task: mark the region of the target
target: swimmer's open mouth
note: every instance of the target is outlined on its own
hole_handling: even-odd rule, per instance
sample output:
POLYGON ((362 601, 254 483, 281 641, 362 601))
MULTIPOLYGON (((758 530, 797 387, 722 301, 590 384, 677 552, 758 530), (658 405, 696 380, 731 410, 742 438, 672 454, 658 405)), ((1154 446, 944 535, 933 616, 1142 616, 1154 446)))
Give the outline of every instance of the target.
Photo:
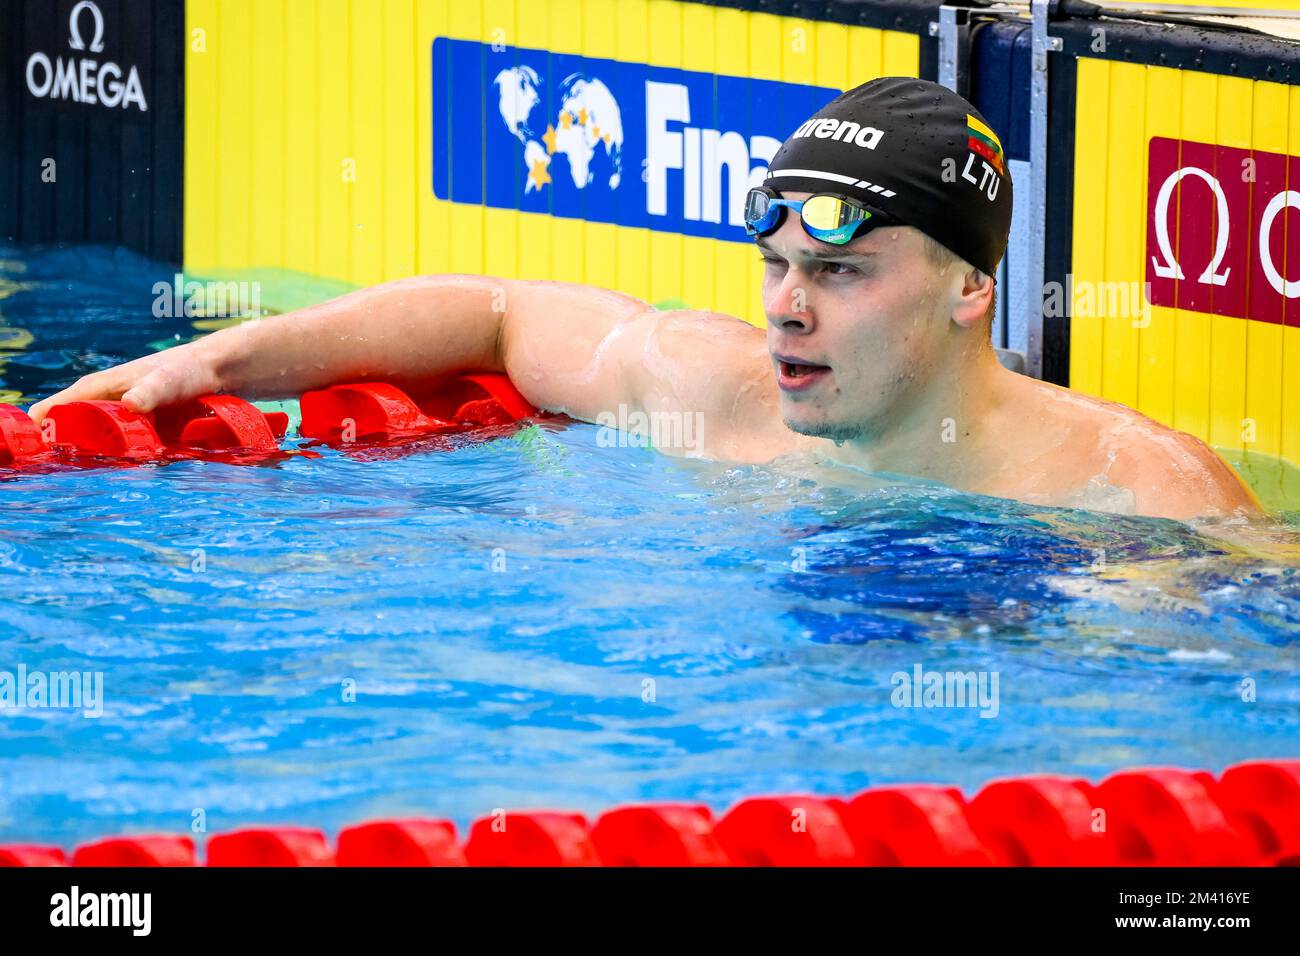
POLYGON ((820 365, 781 356, 773 356, 777 364, 777 377, 780 388, 785 391, 795 391, 807 388, 831 372, 828 366, 820 365))
POLYGON ((793 378, 799 378, 820 370, 827 370, 825 366, 798 364, 786 362, 780 362, 783 374, 793 378))

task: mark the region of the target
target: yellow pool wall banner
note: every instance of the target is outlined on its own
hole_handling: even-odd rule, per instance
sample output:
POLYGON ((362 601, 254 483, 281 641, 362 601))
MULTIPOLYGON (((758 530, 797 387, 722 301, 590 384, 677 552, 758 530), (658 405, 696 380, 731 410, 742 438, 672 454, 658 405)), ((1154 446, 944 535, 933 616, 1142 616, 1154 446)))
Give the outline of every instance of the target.
MULTIPOLYGON (((881 74, 919 75, 919 36, 874 28, 778 16, 677 0, 188 0, 186 7, 184 264, 190 272, 281 270, 361 285, 422 273, 461 272, 580 281, 628 292, 649 301, 716 309, 761 323, 759 257, 737 237, 731 191, 744 176, 728 165, 730 187, 693 179, 692 156, 718 168, 742 156, 761 176, 764 153, 788 134, 781 118, 881 74), (645 154, 645 122, 600 130, 598 110, 610 106, 598 83, 564 87, 543 63, 591 62, 591 78, 690 91, 691 128, 665 135, 645 154), (620 180, 654 198, 656 182, 668 175, 670 220, 630 207, 610 185, 620 180), (594 164, 583 192, 574 193, 578 163, 550 164, 567 142, 594 164), (452 94, 437 90, 439 62, 452 67, 473 56, 484 68, 449 73, 452 94), (492 62, 519 50, 511 91, 492 62), (524 123, 507 115, 527 95, 537 104, 524 123), (602 107, 566 108, 580 92, 602 107)), ((619 97, 624 120, 658 107, 619 97)))
MULTIPOLYGON (((1300 281, 1300 144, 1300 87, 1227 75, 1084 57, 1078 59, 1071 281, 1074 308, 1070 321, 1070 386, 1133 407, 1157 420, 1196 435, 1222 451, 1300 465, 1300 281), (1104 308, 1102 300, 1113 289, 1132 289, 1135 308, 1104 308)), ((1294 467, 1279 476, 1296 495, 1294 467)))

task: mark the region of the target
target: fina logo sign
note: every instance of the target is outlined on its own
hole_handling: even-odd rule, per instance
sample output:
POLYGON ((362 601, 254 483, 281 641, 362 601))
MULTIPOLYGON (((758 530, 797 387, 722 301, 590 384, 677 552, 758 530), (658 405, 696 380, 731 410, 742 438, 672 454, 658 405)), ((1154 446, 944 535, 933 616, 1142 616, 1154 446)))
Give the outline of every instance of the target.
MULTIPOLYGON (((80 103, 126 109, 133 105, 143 113, 148 109, 138 72, 133 64, 129 69, 124 83, 122 67, 111 61, 100 63, 95 59, 58 56, 53 63, 48 55, 39 51, 31 54, 26 65, 26 80, 29 91, 34 97, 67 100, 80 103)), ((72 9, 69 19, 69 49, 97 54, 103 51, 104 20, 100 9, 90 0, 81 0, 72 9), (87 12, 93 25, 93 33, 88 48, 81 28, 87 12)))
MULTIPOLYGON (((742 207, 749 187, 764 181, 768 163, 785 137, 841 92, 837 89, 747 78, 439 37, 433 43, 433 191, 441 200, 747 243, 742 207)), ((869 131, 867 144, 873 148, 880 132, 869 131)))

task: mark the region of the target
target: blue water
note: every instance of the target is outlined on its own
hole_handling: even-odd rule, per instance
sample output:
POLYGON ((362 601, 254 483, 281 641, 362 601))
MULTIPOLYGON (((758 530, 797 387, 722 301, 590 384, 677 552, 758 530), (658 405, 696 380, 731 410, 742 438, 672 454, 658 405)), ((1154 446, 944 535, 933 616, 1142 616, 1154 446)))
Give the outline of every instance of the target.
MULTIPOLYGON (((849 793, 880 782, 937 781, 975 789, 989 778, 1035 771, 1100 777, 1121 766, 1161 764, 1218 770, 1243 759, 1300 755, 1300 572, 1295 561, 1252 555, 1177 522, 1037 508, 915 484, 857 487, 838 476, 675 460, 638 448, 599 448, 591 425, 533 427, 492 444, 366 460, 336 452, 254 468, 206 462, 7 477, 0 485, 0 670, 102 672, 105 708, 98 719, 67 709, 0 709, 0 841, 75 842, 114 832, 189 832, 199 810, 209 832, 257 822, 339 826, 375 816, 436 815, 467 823, 498 808, 554 807, 594 812, 635 799, 699 799, 721 810, 740 797, 765 792, 849 793), (971 708, 895 708, 893 674, 922 670, 997 672, 997 716, 971 708), (1254 681, 1255 700, 1243 701, 1243 679, 1254 681)), ((194 334, 187 320, 154 319, 149 310, 157 268, 123 253, 0 249, 0 325, 32 333, 26 348, 0 357, 0 386, 37 399, 90 370, 146 352, 150 341, 194 334)), ((1300 514, 1287 514, 1281 526, 1300 533, 1300 514)))

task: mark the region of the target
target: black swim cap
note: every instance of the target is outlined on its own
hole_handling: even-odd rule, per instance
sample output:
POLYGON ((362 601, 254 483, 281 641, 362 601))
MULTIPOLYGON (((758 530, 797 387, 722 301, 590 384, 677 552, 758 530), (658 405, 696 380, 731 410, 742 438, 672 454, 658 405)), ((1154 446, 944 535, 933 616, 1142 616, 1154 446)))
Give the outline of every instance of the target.
POLYGON ((984 273, 993 275, 1007 245, 1012 213, 1012 185, 999 139, 969 101, 935 82, 907 77, 882 77, 842 93, 796 130, 772 158, 764 185, 783 192, 834 192, 859 199, 923 232, 984 273))

